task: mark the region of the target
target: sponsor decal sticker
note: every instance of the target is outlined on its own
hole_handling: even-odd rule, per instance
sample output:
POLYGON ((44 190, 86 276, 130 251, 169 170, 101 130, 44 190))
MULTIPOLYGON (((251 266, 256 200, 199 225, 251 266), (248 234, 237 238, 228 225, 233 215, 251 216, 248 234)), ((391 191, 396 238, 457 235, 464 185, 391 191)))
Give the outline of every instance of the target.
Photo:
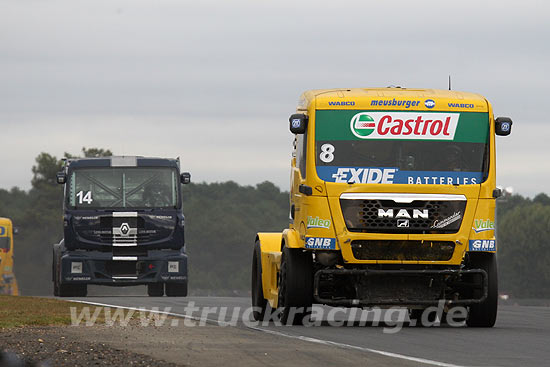
POLYGON ((415 107, 419 105, 420 101, 416 100, 396 100, 395 98, 391 100, 372 100, 370 105, 373 106, 383 106, 396 107, 394 106, 401 107, 409 108, 411 107, 415 107))
POLYGON ((307 219, 307 228, 323 228, 327 229, 331 226, 331 221, 327 219, 321 219, 318 217, 312 218, 314 217, 308 216, 307 219))
POLYGON ((435 229, 440 229, 445 227, 461 219, 462 218, 461 213, 462 212, 455 212, 454 214, 444 219, 440 220, 435 220, 430 228, 435 229))
POLYGON ((185 276, 177 275, 175 276, 171 276, 167 279, 174 280, 185 280, 186 278, 185 276))
POLYGON ((479 233, 487 231, 491 231, 495 229, 494 226, 494 222, 489 219, 484 219, 486 220, 480 219, 475 219, 474 222, 474 226, 471 228, 476 232, 474 233, 479 233))
POLYGON ((336 239, 334 238, 312 237, 306 237, 305 247, 311 249, 322 249, 326 250, 331 249, 335 249, 336 247, 336 239))
POLYGON ((72 262, 71 265, 71 273, 79 273, 79 274, 83 272, 83 269, 82 262, 72 262))
POLYGON ((431 99, 426 99, 424 103, 425 107, 431 109, 435 107, 435 101, 431 99))
POLYGON ((420 112, 416 113, 410 112, 361 112, 356 114, 351 118, 350 125, 351 132, 359 139, 428 140, 453 140, 458 123, 459 117, 459 113, 424 113, 420 112))
POLYGON ((168 272, 171 273, 178 273, 179 271, 179 261, 169 261, 168 264, 168 272))
POLYGON ((376 125, 372 117, 365 113, 359 113, 352 118, 352 131, 356 136, 360 137, 364 137, 368 136, 374 132, 376 125))
POLYGON ((469 250, 472 251, 496 251, 496 240, 469 240, 469 250))
MULTIPOLYGON (((395 111, 340 109, 336 108, 331 110, 316 110, 315 115, 315 139, 324 143, 343 140, 397 139, 408 140, 436 140, 447 141, 451 140, 459 142, 486 143, 489 132, 489 120, 488 113, 472 112, 472 108, 467 111, 434 111, 436 108, 423 111, 413 111, 409 110, 395 111), (366 136, 366 132, 361 135, 359 127, 355 129, 350 128, 351 121, 359 114, 369 116, 374 124, 373 132, 366 136), (391 116, 391 123, 388 117, 380 122, 383 116, 391 116), (448 127, 446 128, 447 117, 451 117, 448 127), (439 120, 444 125, 438 133, 440 126, 439 120), (381 135, 378 130, 386 135, 381 135), (415 135, 415 129, 419 133, 415 135), (432 136, 432 132, 437 136, 432 136), (417 124, 418 116, 420 119, 417 124)), ((369 122, 367 117, 359 119, 359 124, 369 122)), ((370 129, 366 125, 363 129, 370 129)))
POLYGON ((418 185, 422 184, 443 185, 454 185, 479 184, 482 179, 482 173, 478 172, 433 171, 402 171, 395 167, 374 168, 372 167, 348 167, 326 166, 317 166, 317 173, 320 179, 329 182, 355 184, 359 183, 364 184, 413 184, 418 185))
POLYGON ((349 168, 338 168, 336 173, 332 174, 331 177, 334 180, 331 182, 344 183, 382 183, 384 184, 393 183, 394 175, 398 168, 381 169, 375 168, 349 168))
POLYGON ((353 101, 330 101, 328 102, 329 106, 354 106, 355 104, 355 102, 353 101))
POLYGON ((448 107, 455 108, 465 108, 472 109, 474 108, 474 104, 464 103, 448 103, 448 107))
POLYGON ((2 226, 0 226, 0 236, 5 236, 7 231, 6 232, 6 227, 2 226))

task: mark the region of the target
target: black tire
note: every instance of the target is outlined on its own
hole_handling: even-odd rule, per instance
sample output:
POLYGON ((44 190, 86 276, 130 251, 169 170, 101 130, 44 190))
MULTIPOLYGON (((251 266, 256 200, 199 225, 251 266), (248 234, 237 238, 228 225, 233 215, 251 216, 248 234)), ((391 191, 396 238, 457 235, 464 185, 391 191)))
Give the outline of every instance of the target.
POLYGON ((58 297, 59 295, 59 287, 56 280, 54 280, 53 289, 53 293, 55 297, 58 297))
POLYGON ((411 325, 413 325, 418 327, 422 326, 422 322, 421 321, 422 315, 425 309, 409 309, 409 318, 411 322, 410 326, 411 325))
POLYGON ((58 296, 63 297, 86 297, 87 295, 87 285, 85 284, 58 284, 58 296))
POLYGON ((57 268, 56 255, 54 250, 52 258, 52 272, 53 288, 53 292, 54 296, 59 296, 59 286, 57 274, 57 268))
POLYGON ((164 294, 164 283, 153 283, 147 285, 147 290, 148 296, 155 297, 162 297, 164 294))
POLYGON ((166 296, 171 297, 186 297, 188 293, 188 291, 187 282, 183 283, 166 283, 165 287, 166 295, 166 296))
MULTIPOLYGON (((425 311, 426 313, 426 308, 422 309, 409 309, 409 317, 411 321, 410 326, 425 327, 423 323, 422 317, 425 311)), ((447 324, 447 313, 443 312, 440 316, 441 318, 438 325, 434 324, 438 316, 432 312, 427 316, 427 321, 430 325, 434 326, 443 325, 447 324)))
POLYGON ((54 282, 54 296, 63 297, 87 297, 87 284, 61 284, 60 279, 60 275, 61 269, 58 269, 58 260, 54 250, 53 259, 52 270, 53 274, 52 274, 54 282))
POLYGON ((252 305, 255 309, 252 313, 253 320, 259 321, 263 320, 266 312, 267 302, 263 295, 262 277, 261 258, 261 253, 260 242, 256 241, 254 246, 252 264, 251 289, 251 297, 252 305), (259 311, 255 310, 260 309, 259 311))
MULTIPOLYGON (((469 253, 468 268, 473 269, 482 269, 486 271, 488 276, 488 297, 481 303, 470 306, 468 318, 466 322, 469 327, 493 327, 496 321, 498 306, 498 280, 496 254, 490 253, 469 253)), ((480 297, 481 289, 474 291, 474 297, 480 297)))
POLYGON ((298 249, 291 249, 284 247, 282 252, 281 267, 279 274, 278 308, 281 308, 281 322, 284 324, 290 324, 297 325, 302 324, 310 312, 313 301, 313 262, 311 253, 298 249))

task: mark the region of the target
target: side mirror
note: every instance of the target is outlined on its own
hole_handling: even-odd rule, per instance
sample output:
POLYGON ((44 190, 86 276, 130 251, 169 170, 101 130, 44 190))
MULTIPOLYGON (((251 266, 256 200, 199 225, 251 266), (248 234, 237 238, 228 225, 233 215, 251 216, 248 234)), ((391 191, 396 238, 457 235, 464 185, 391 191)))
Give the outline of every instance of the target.
POLYGON ((294 134, 304 134, 306 131, 308 119, 308 116, 304 114, 294 114, 289 117, 290 126, 290 131, 294 134))
POLYGON ((510 118, 506 117, 498 117, 495 121, 495 131, 496 135, 503 136, 507 136, 511 134, 512 121, 510 118))
POLYGON ((65 184, 66 182, 66 173, 64 172, 58 172, 56 175, 56 179, 58 184, 65 184))
POLYGON ((188 172, 182 172, 180 176, 180 182, 183 184, 189 184, 191 181, 191 174, 188 172))
POLYGON ((298 191, 303 194, 307 196, 311 196, 312 194, 312 187, 302 184, 300 185, 299 186, 298 191))

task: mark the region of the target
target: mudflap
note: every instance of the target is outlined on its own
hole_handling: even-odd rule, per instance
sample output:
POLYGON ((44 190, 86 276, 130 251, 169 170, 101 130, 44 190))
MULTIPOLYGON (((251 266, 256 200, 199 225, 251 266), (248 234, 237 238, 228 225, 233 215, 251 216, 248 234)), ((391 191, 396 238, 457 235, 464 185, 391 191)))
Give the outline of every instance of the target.
POLYGON ((261 262, 261 274, 263 294, 264 299, 269 303, 270 307, 274 309, 277 307, 278 293, 278 275, 281 259, 281 253, 282 233, 258 233, 256 239, 256 243, 259 243, 261 262))

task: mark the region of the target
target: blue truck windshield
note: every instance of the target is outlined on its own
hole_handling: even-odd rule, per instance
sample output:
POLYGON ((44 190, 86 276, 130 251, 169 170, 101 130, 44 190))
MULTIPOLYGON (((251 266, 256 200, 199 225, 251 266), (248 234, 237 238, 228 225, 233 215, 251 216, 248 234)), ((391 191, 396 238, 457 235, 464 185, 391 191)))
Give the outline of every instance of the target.
POLYGON ((83 168, 73 170, 69 177, 68 190, 68 205, 74 209, 147 208, 176 208, 178 204, 178 192, 179 178, 175 169, 169 168, 134 167, 130 168, 83 168))

